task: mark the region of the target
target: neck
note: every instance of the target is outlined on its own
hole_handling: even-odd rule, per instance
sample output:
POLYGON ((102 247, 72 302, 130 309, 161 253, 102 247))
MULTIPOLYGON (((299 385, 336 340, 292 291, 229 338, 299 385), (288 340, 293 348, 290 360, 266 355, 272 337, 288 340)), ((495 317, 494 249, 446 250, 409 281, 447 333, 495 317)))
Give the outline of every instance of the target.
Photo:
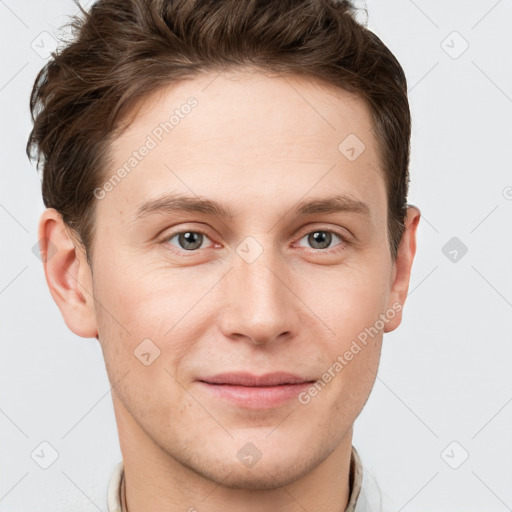
POLYGON ((165 510, 169 512, 197 512, 204 509, 210 512, 233 512, 241 510, 248 512, 274 511, 291 512, 344 512, 348 501, 350 488, 349 483, 350 464, 352 445, 352 428, 348 431, 334 450, 322 461, 302 476, 281 487, 260 489, 222 485, 222 479, 216 481, 207 477, 192 467, 185 465, 159 446, 140 428, 122 405, 117 403, 115 407, 120 443, 124 466, 124 493, 123 512, 142 512, 146 510, 165 510))

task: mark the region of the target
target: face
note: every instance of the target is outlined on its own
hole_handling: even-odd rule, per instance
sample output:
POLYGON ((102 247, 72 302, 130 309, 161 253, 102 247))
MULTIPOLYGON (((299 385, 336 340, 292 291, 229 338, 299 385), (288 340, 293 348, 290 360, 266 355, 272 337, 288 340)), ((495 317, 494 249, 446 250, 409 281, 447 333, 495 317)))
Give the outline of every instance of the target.
POLYGON ((388 239, 386 186, 368 109, 361 100, 340 89, 322 86, 298 77, 271 77, 242 71, 203 76, 174 85, 144 100, 128 129, 112 143, 112 164, 97 192, 92 275, 82 259, 79 273, 84 283, 89 283, 95 301, 84 303, 80 318, 68 316, 68 325, 81 335, 80 322, 87 324, 100 341, 113 391, 114 406, 121 436, 143 438, 177 463, 226 486, 252 488, 275 488, 295 480, 325 459, 346 439, 373 386, 381 349, 382 333, 396 328, 406 291, 413 250, 409 246, 396 263, 391 258, 388 239), (245 372, 257 377, 275 372, 291 372, 302 384, 252 388, 211 383, 214 377, 227 372, 245 372), (248 455, 260 459, 252 467, 239 463, 248 455))

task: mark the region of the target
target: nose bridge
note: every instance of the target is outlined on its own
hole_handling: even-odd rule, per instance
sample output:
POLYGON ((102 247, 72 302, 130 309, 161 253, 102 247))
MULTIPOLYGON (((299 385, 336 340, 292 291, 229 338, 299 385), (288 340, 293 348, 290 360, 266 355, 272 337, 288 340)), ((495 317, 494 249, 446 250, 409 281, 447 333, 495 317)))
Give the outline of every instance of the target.
POLYGON ((260 344, 271 341, 286 333, 290 333, 296 328, 298 321, 296 314, 297 304, 293 294, 288 288, 286 266, 272 245, 270 237, 248 237, 237 246, 233 255, 233 268, 227 277, 224 291, 227 295, 223 329, 226 336, 242 335, 248 340, 260 344))

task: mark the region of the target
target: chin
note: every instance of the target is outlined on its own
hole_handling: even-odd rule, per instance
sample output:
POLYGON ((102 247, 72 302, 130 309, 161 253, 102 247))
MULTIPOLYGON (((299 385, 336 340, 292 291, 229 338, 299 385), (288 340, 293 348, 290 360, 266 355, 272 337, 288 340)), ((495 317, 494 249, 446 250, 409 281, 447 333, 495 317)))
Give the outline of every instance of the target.
MULTIPOLYGON (((224 487, 231 489, 260 490, 272 490, 281 488, 294 482, 307 473, 307 467, 300 471, 296 466, 292 467, 288 466, 282 467, 274 465, 272 469, 268 469, 267 467, 262 465, 258 468, 254 467, 250 468, 242 468, 238 465, 225 475, 206 475, 209 479, 217 482, 224 487)), ((258 464, 262 464, 261 460, 258 464)))

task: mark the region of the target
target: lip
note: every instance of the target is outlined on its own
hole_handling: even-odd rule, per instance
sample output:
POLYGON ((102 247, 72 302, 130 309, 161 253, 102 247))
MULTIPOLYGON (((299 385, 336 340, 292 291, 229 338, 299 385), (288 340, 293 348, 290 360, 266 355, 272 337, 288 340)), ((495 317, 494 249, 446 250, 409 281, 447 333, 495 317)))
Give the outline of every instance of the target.
POLYGON ((288 372, 279 372, 267 373, 259 376, 246 372, 228 372, 208 377, 203 377, 200 381, 212 384, 223 384, 243 386, 274 386, 288 384, 298 384, 306 382, 311 382, 311 380, 288 372))
POLYGON ((279 372, 269 373, 259 376, 243 372, 229 372, 197 380, 203 388, 217 398, 228 401, 239 407, 255 409, 268 409, 285 403, 293 399, 302 391, 309 387, 316 380, 311 380, 286 372, 279 372))

